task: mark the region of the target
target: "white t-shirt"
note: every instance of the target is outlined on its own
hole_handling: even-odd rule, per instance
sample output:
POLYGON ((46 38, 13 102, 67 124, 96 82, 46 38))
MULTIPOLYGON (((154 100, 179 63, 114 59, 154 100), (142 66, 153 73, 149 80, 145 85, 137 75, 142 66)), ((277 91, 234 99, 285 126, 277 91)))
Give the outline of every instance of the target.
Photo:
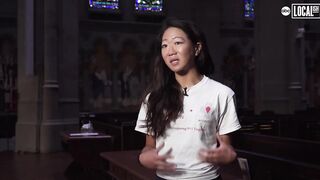
MULTIPOLYGON (((183 114, 174 122, 170 122, 170 127, 166 130, 164 135, 156 139, 156 144, 157 148, 162 142, 166 143, 159 153, 160 155, 166 153, 171 147, 173 159, 168 159, 168 162, 176 163, 177 167, 175 172, 157 171, 158 176, 169 180, 172 179, 183 179, 206 180, 215 178, 219 175, 217 171, 218 167, 210 163, 202 162, 199 157, 199 150, 203 148, 215 148, 217 144, 216 139, 216 133, 223 135, 240 129, 240 126, 236 112, 234 98, 234 92, 226 86, 205 76, 204 76, 200 82, 190 88, 187 92, 188 96, 184 96, 183 106, 184 110, 183 114)), ((146 116, 147 106, 143 103, 141 107, 136 125, 135 130, 143 133, 147 133, 147 129, 144 125, 146 124, 146 116)))

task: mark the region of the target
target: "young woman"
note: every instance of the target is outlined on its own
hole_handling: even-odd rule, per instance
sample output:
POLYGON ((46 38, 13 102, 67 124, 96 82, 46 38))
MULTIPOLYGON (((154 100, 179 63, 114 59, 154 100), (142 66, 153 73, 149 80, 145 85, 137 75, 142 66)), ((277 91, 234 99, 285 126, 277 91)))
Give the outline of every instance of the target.
POLYGON ((140 163, 144 166, 151 169, 156 169, 157 173, 157 179, 183 179, 206 180, 217 179, 221 178, 218 171, 218 165, 230 163, 236 158, 236 154, 231 144, 230 133, 239 129, 240 125, 237 117, 234 100, 234 92, 229 88, 209 78, 213 71, 213 64, 203 35, 195 25, 190 22, 174 19, 168 19, 163 24, 162 29, 159 35, 159 53, 155 61, 152 83, 140 110, 135 130, 146 134, 146 143, 139 157, 140 163))

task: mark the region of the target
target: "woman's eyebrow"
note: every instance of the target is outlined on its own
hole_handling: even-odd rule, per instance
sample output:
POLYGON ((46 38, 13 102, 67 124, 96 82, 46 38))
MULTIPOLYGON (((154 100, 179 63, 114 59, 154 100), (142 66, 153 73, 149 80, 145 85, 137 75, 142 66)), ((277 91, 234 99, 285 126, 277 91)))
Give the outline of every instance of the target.
POLYGON ((171 39, 184 39, 184 38, 180 36, 176 36, 171 39))
MULTIPOLYGON (((180 39, 184 40, 185 38, 180 36, 176 36, 171 38, 172 40, 176 39, 180 39)), ((162 42, 167 41, 169 40, 166 39, 162 39, 162 42)))

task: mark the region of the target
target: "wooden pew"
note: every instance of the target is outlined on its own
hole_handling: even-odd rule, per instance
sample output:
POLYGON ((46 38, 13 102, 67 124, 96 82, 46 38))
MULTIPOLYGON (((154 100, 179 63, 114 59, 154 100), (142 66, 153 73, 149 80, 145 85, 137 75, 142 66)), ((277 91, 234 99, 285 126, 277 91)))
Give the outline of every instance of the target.
POLYGON ((101 152, 109 151, 113 150, 113 137, 100 132, 91 132, 90 131, 91 135, 87 135, 82 132, 61 132, 62 144, 66 147, 68 151, 72 156, 74 161, 69 165, 64 174, 70 179, 100 179, 101 177, 105 178, 104 169, 104 163, 101 158, 100 155, 101 152))
POLYGON ((138 156, 140 152, 141 151, 118 151, 116 152, 104 152, 100 154, 101 157, 109 163, 109 168, 105 170, 107 170, 109 175, 115 179, 118 180, 150 180, 155 179, 155 171, 144 168, 143 166, 139 164, 138 156))
POLYGON ((144 145, 145 141, 145 136, 141 133, 134 130, 136 122, 136 120, 128 119, 118 119, 115 123, 114 120, 110 119, 111 120, 104 120, 106 121, 99 120, 93 121, 93 125, 96 130, 102 131, 113 136, 114 138, 114 150, 133 150, 142 149, 144 145))
POLYGON ((303 139, 318 141, 320 141, 320 115, 315 113, 311 114, 303 113, 298 113, 294 114, 286 114, 252 115, 240 115, 239 117, 242 128, 239 130, 244 133, 254 133, 268 135, 278 136, 283 137, 287 137, 303 139))
POLYGON ((279 134, 279 130, 278 117, 275 115, 251 115, 249 116, 239 116, 240 122, 242 126, 241 131, 245 133, 256 133, 270 135, 277 135, 279 134))
MULTIPOLYGON (((155 179, 155 171, 146 168, 142 166, 139 162, 138 158, 140 150, 136 151, 120 151, 108 152, 104 152, 100 154, 103 159, 110 165, 106 169, 107 173, 116 180, 151 180, 155 179)), ((233 180, 241 178, 241 173, 236 161, 228 165, 221 167, 221 172, 222 179, 227 180, 233 180)))
POLYGON ((320 152, 320 142, 278 137, 255 134, 245 134, 243 133, 238 135, 234 142, 235 147, 239 157, 243 157, 247 159, 249 164, 252 178, 260 180, 267 179, 320 179, 320 155, 317 153, 320 152))
POLYGON ((259 153, 255 153, 251 151, 237 150, 238 156, 241 157, 245 157, 248 161, 250 169, 251 177, 254 180, 271 180, 275 179, 307 180, 305 179, 312 180, 320 179, 320 166, 312 164, 301 162, 270 155, 259 153))
POLYGON ((141 133, 134 130, 138 114, 137 112, 111 112, 109 113, 103 113, 91 114, 93 117, 90 118, 94 128, 96 130, 112 135, 114 138, 113 150, 135 150, 142 149, 144 145, 145 141, 145 136, 141 133))

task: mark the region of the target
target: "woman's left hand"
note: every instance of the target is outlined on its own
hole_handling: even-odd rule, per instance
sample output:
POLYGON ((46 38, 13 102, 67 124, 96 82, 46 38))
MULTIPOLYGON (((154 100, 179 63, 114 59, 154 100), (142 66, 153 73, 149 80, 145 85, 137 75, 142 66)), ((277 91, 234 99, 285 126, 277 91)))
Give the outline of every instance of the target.
POLYGON ((221 165, 230 163, 236 159, 237 155, 234 149, 231 145, 231 141, 229 136, 227 135, 221 135, 221 136, 217 134, 216 136, 218 141, 219 145, 217 148, 201 149, 199 153, 200 158, 205 162, 213 163, 214 164, 221 165))

